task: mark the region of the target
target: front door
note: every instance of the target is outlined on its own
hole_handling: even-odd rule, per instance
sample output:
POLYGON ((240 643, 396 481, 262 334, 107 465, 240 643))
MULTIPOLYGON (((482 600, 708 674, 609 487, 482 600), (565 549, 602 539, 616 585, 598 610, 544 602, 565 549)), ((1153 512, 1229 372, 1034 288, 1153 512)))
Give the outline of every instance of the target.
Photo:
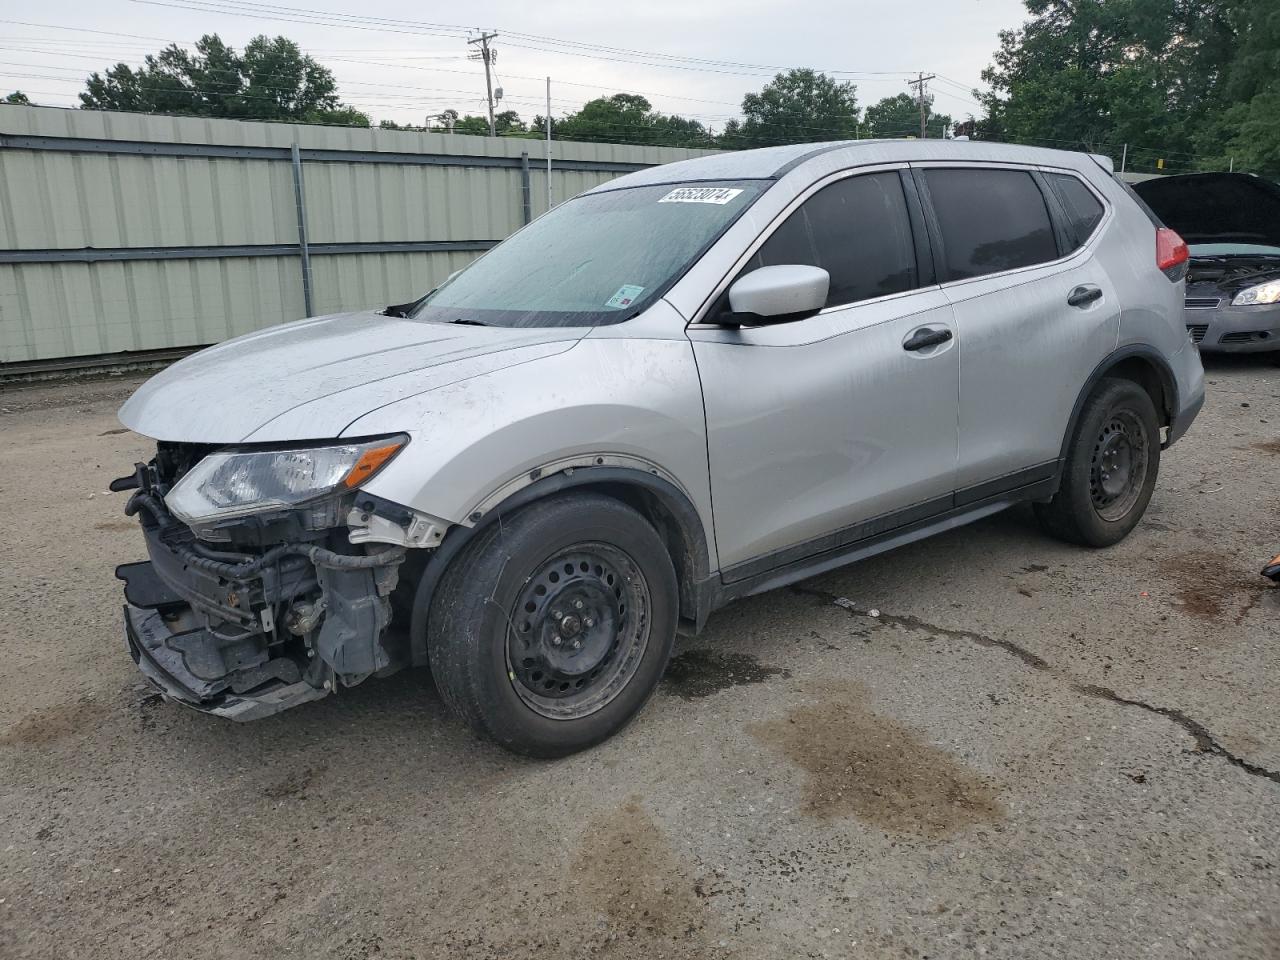
POLYGON ((820 266, 832 275, 827 309, 807 319, 759 327, 717 328, 704 323, 689 328, 704 393, 716 538, 724 579, 733 582, 842 545, 885 526, 948 509, 957 459, 958 354, 950 303, 919 262, 903 184, 896 170, 845 177, 814 192, 766 239, 739 274, 767 265, 796 263, 820 266))

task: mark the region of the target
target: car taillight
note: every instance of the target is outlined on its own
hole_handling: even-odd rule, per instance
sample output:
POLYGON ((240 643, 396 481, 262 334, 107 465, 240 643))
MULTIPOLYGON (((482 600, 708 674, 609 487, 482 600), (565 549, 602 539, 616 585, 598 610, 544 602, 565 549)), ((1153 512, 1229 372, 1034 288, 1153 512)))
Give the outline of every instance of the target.
POLYGON ((1188 262, 1190 258, 1188 246, 1178 233, 1166 227, 1159 227, 1156 234, 1156 255, 1157 267, 1170 279, 1174 281, 1181 280, 1186 275, 1188 262))

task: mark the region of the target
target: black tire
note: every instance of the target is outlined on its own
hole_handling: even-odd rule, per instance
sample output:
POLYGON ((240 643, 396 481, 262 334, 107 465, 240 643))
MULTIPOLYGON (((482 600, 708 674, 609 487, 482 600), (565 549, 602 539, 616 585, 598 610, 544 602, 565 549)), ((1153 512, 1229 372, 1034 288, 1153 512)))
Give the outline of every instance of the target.
POLYGON ((444 701, 481 735, 514 752, 544 758, 565 756, 598 744, 627 725, 654 692, 670 658, 678 617, 678 585, 670 557, 655 529, 631 507, 602 494, 566 494, 532 504, 490 526, 456 558, 442 579, 428 618, 428 651, 433 676, 444 701))
POLYGON ((1160 453, 1159 422, 1153 401, 1144 389, 1128 379, 1103 378, 1086 401, 1069 444, 1059 490, 1050 502, 1035 504, 1035 514, 1046 532, 1067 542, 1094 547, 1110 546, 1122 540, 1139 522, 1151 498, 1158 475, 1160 453))

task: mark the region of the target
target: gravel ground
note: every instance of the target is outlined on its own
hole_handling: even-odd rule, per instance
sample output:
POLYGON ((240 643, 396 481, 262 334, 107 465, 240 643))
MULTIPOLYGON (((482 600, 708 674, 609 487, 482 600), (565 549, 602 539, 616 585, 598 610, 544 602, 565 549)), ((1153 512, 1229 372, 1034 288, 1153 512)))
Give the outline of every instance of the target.
POLYGON ((1188 436, 1168 454, 1147 519, 1125 543, 1104 552, 1081 551, 1044 538, 1021 509, 725 610, 680 650, 660 694, 621 737, 564 762, 524 762, 476 741, 445 713, 425 673, 404 673, 252 725, 234 725, 159 701, 142 683, 122 644, 116 564, 142 556, 142 537, 105 485, 147 453, 147 442, 120 429, 113 412, 136 378, 35 387, 0 392, 0 489, 6 544, 0 563, 0 957, 123 958, 690 958, 825 957, 1280 958, 1280 677, 1280 597, 1256 573, 1280 544, 1280 371, 1258 362, 1213 362, 1206 408, 1188 436))

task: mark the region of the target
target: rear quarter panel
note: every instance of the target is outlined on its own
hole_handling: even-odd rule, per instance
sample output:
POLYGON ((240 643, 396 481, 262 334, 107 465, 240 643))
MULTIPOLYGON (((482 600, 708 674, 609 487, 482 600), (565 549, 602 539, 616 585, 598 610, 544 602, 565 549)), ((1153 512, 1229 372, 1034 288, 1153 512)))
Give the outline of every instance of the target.
POLYGON ((1107 196, 1116 209, 1115 223, 1102 240, 1098 258, 1115 284, 1122 307, 1118 351, 1136 347, 1152 350, 1161 357, 1174 381, 1176 396, 1172 400, 1174 419, 1180 412, 1196 408, 1204 396, 1204 378, 1198 350, 1189 342, 1184 317, 1185 281, 1172 282, 1156 267, 1156 227, 1119 182, 1100 171, 1090 177, 1095 186, 1107 196))
POLYGON ((1184 282, 1172 282, 1156 267, 1156 228, 1119 183, 1099 170, 1089 180, 1110 200, 1117 213, 1110 228, 1102 238, 1098 250, 1098 259, 1115 285, 1122 308, 1118 347, 1136 344, 1150 345, 1167 358, 1171 358, 1181 350, 1188 339, 1183 318, 1184 282))

